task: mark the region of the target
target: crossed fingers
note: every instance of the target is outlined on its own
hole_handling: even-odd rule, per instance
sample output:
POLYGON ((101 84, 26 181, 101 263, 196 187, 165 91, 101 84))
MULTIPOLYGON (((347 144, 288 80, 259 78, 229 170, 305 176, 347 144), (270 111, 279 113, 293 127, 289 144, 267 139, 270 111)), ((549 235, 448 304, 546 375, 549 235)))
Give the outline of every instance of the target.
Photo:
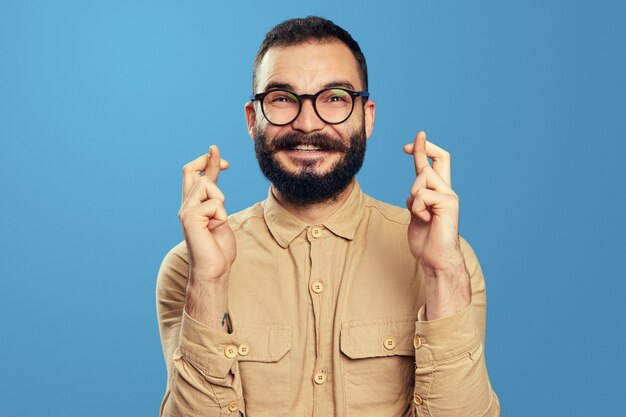
POLYGON ((404 145, 404 151, 408 154, 413 154, 416 175, 419 175, 421 170, 430 166, 428 160, 429 156, 433 161, 432 169, 451 187, 451 169, 450 165, 451 158, 449 153, 433 143, 426 140, 426 133, 422 131, 418 133, 414 142, 404 145))
POLYGON ((450 156, 448 152, 434 144, 427 141, 425 132, 421 131, 416 137, 415 141, 404 146, 404 152, 413 155, 416 177, 410 192, 411 196, 407 200, 407 208, 415 215, 426 222, 430 221, 433 213, 439 209, 451 209, 458 205, 458 197, 451 187, 450 156), (428 160, 429 156, 433 162, 432 168, 428 160))
POLYGON ((209 149, 209 153, 205 154, 190 162, 183 167, 183 177, 182 198, 183 202, 187 197, 195 184, 200 178, 204 177, 215 185, 222 170, 226 170, 229 166, 228 162, 220 157, 219 147, 212 145, 209 149))
POLYGON ((209 148, 209 153, 201 156, 193 161, 185 165, 183 169, 182 205, 179 214, 179 218, 185 223, 188 218, 201 218, 208 219, 210 230, 224 223, 227 219, 227 215, 224 205, 224 195, 216 184, 221 171, 229 168, 229 163, 225 160, 220 158, 219 148, 213 145, 209 148))

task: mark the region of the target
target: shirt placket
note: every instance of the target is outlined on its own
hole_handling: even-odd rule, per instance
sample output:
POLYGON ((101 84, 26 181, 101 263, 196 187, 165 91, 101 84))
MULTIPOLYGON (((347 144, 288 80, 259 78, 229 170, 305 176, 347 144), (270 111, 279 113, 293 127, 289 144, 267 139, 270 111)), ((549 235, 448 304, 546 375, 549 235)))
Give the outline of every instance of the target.
POLYGON ((316 346, 315 369, 313 377, 314 387, 314 405, 313 416, 320 416, 326 415, 327 397, 330 372, 329 365, 329 357, 326 350, 328 344, 327 337, 328 320, 327 307, 331 285, 328 279, 328 255, 325 250, 325 241, 329 238, 327 230, 321 224, 308 227, 307 238, 310 243, 310 259, 311 265, 308 288, 312 304, 315 323, 315 342, 316 346))

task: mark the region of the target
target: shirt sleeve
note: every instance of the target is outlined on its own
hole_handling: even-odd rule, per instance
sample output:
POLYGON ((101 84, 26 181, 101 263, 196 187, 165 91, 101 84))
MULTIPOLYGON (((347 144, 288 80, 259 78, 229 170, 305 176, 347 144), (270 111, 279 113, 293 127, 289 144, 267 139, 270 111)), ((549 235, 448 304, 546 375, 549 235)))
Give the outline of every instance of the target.
POLYGON ((209 417, 226 416, 238 417, 245 408, 238 369, 237 354, 239 342, 235 336, 208 327, 188 316, 184 310, 184 304, 188 270, 188 259, 186 245, 182 242, 171 250, 165 257, 158 274, 156 294, 157 300, 157 313, 162 346, 167 370, 167 385, 160 412, 161 417, 196 416, 201 415, 209 417), (235 378, 230 385, 227 376, 231 371, 235 378))
POLYGON ((415 416, 448 417, 463 415, 467 417, 500 416, 499 401, 491 386, 487 372, 484 354, 484 346, 486 311, 486 295, 484 278, 477 257, 468 243, 461 237, 461 247, 467 270, 471 277, 472 301, 468 307, 452 316, 446 318, 429 321, 425 321, 424 306, 419 310, 414 341, 416 365, 414 398, 415 416))

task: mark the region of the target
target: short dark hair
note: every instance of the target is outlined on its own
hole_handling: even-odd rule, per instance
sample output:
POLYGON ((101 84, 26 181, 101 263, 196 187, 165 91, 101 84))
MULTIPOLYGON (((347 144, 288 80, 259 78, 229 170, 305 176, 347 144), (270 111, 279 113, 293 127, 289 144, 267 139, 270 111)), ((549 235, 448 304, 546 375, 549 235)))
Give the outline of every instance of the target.
POLYGON ((283 21, 270 30, 266 35, 256 55, 253 68, 253 81, 252 86, 254 95, 257 82, 257 69, 268 50, 273 47, 284 47, 299 44, 310 40, 327 41, 338 40, 345 44, 352 52, 356 60, 360 77, 363 84, 363 89, 367 91, 368 85, 367 64, 364 56, 358 44, 348 32, 331 21, 322 17, 314 16, 309 16, 305 18, 296 18, 283 21))

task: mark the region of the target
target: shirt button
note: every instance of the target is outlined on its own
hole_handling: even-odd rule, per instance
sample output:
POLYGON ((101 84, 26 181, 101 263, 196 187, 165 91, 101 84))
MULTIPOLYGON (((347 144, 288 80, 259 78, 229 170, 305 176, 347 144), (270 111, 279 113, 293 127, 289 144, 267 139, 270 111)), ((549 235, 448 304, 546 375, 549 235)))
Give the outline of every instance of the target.
POLYGON ((388 337, 388 338, 384 340, 383 344, 386 349, 391 350, 395 349, 397 345, 397 340, 393 337, 388 337))
POLYGON ((414 396, 413 400, 416 405, 421 405, 423 402, 422 398, 417 394, 414 394, 414 396))
POLYGON ((316 281, 312 283, 311 287, 312 291, 319 294, 320 293, 324 290, 324 286, 322 282, 320 281, 316 281))
POLYGON ((315 374, 314 378, 314 382, 319 385, 321 385, 325 383, 326 381, 326 375, 324 372, 320 372, 320 373, 315 374))
POLYGON ((250 350, 249 346, 246 344, 244 343, 240 345, 238 351, 239 355, 243 356, 247 356, 249 354, 250 350))
POLYGON ((414 345, 415 349, 417 349, 421 348, 422 344, 422 340, 420 336, 416 334, 414 337, 414 345))
POLYGON ((234 402, 229 403, 228 407, 229 411, 233 412, 238 410, 238 406, 237 402, 233 401, 234 402))
POLYGON ((238 353, 238 349, 237 346, 232 345, 228 345, 225 349, 224 353, 227 358, 231 359, 236 357, 238 353))
POLYGON ((316 226, 311 229, 311 234, 314 238, 318 239, 317 238, 321 237, 322 233, 322 228, 316 226))

